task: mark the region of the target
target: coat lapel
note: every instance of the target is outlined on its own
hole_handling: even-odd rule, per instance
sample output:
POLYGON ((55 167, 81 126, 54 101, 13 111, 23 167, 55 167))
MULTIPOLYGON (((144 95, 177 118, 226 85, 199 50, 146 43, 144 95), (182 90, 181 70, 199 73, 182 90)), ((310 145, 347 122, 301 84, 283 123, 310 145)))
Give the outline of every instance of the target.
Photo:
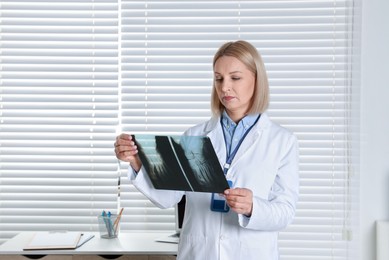
POLYGON ((258 142, 260 142, 260 139, 264 130, 269 126, 270 121, 266 113, 262 113, 260 118, 258 122, 251 130, 247 135, 245 139, 242 143, 233 161, 232 166, 236 163, 243 157, 245 156, 245 155, 251 147, 253 145, 258 142))
MULTIPOLYGON (((205 129, 205 134, 210 137, 215 151, 222 165, 226 162, 226 150, 223 132, 220 122, 220 117, 213 117, 208 123, 205 129)), ((241 145, 233 161, 232 166, 244 156, 250 148, 255 142, 259 142, 264 129, 269 128, 270 120, 266 113, 262 113, 260 118, 257 124, 250 131, 241 145)))
POLYGON ((220 117, 213 117, 208 123, 206 127, 206 132, 205 134, 209 137, 210 137, 214 150, 218 157, 221 164, 223 166, 226 160, 226 147, 225 145, 223 131, 220 122, 220 117))

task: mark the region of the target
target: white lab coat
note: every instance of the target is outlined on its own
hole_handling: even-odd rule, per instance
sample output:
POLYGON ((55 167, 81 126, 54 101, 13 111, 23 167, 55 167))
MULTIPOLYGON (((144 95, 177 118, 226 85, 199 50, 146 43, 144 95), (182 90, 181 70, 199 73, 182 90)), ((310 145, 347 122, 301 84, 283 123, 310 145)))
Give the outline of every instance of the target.
MULTIPOLYGON (((227 178, 233 181, 235 187, 247 188, 253 191, 253 210, 250 219, 231 210, 227 213, 214 212, 210 210, 211 193, 186 192, 186 209, 184 223, 178 248, 178 260, 249 260, 253 259, 264 260, 275 260, 279 258, 277 242, 278 232, 286 227, 293 219, 298 198, 299 181, 298 172, 298 141, 292 133, 271 121, 265 112, 242 143, 229 169, 227 178)), ((133 184, 157 206, 163 208, 173 207, 181 198, 184 192, 160 190, 154 189, 143 167, 136 177, 130 169, 129 176, 133 184)), ((184 134, 189 135, 208 135, 222 166, 226 160, 226 149, 219 117, 214 117, 208 121, 188 129, 184 134)))

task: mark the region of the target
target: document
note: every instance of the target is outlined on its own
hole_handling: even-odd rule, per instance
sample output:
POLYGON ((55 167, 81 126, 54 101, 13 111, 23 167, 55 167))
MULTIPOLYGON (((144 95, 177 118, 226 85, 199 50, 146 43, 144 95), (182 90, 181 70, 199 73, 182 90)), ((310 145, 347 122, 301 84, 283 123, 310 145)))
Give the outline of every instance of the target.
POLYGON ((221 166, 210 140, 208 136, 175 136, 153 135, 136 135, 135 139, 138 149, 140 158, 150 178, 153 185, 156 189, 175 190, 205 192, 221 193, 229 187, 221 166))
POLYGON ((84 244, 93 238, 95 236, 92 234, 81 234, 81 236, 77 245, 77 248, 81 247, 84 244))
POLYGON ((34 234, 31 240, 23 249, 26 250, 34 250, 55 249, 73 249, 77 248, 78 243, 81 237, 81 232, 38 232, 34 234))

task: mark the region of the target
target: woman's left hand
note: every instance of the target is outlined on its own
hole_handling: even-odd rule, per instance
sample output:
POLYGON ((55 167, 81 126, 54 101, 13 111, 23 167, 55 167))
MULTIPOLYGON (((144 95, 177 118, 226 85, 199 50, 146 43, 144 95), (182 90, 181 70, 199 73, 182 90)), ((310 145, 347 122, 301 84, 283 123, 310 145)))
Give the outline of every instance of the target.
POLYGON ((235 188, 231 189, 228 189, 224 191, 224 196, 226 200, 227 203, 232 210, 239 214, 243 214, 249 217, 250 217, 252 213, 253 201, 253 194, 251 190, 244 188, 235 188))

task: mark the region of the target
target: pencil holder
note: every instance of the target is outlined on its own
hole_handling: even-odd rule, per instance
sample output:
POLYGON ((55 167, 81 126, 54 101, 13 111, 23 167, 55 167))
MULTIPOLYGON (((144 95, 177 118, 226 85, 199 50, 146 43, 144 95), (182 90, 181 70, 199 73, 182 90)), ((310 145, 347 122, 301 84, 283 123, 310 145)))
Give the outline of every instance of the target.
POLYGON ((119 231, 119 224, 117 220, 116 222, 117 216, 118 218, 117 214, 112 214, 109 216, 98 216, 98 222, 99 226, 100 236, 102 238, 108 239, 117 238, 119 231))

